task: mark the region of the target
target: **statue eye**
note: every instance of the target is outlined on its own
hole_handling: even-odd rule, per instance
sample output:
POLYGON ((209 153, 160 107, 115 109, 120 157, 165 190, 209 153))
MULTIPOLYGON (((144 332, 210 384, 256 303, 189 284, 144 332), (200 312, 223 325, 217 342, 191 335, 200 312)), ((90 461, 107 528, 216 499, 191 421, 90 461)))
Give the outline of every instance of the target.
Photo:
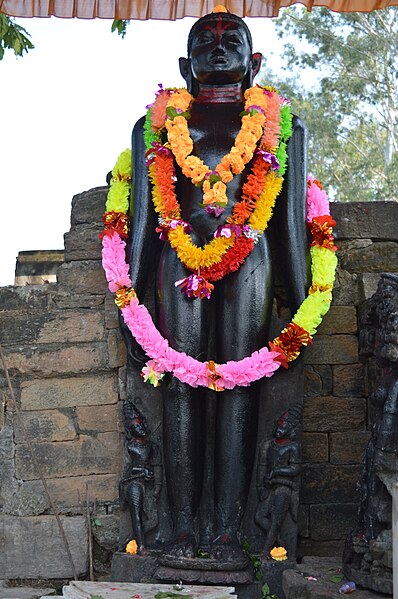
POLYGON ((242 43, 242 41, 240 37, 237 33, 227 33, 224 37, 226 42, 238 45, 242 43))
POLYGON ((205 32, 200 33, 197 38, 196 43, 198 45, 202 45, 213 42, 213 37, 214 37, 209 31, 205 31, 205 32))

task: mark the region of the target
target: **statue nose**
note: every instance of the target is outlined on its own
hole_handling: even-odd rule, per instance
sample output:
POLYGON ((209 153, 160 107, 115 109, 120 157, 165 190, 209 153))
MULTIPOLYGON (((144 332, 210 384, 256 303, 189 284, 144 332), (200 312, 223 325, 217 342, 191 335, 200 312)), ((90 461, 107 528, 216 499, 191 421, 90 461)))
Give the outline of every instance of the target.
POLYGON ((212 51, 212 55, 216 55, 215 56, 219 55, 223 55, 225 54, 225 50, 220 41, 212 51))

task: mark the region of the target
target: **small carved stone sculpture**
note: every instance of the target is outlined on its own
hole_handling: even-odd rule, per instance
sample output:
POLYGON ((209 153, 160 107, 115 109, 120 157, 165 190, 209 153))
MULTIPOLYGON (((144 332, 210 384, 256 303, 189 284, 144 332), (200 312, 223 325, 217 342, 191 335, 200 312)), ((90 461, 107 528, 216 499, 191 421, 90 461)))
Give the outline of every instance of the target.
POLYGON ((129 540, 135 539, 137 546, 137 553, 141 555, 145 553, 144 534, 156 527, 158 520, 158 515, 156 507, 156 502, 161 492, 161 469, 158 446, 147 439, 150 432, 147 427, 146 421, 138 409, 130 401, 124 401, 124 407, 125 425, 127 446, 130 462, 124 477, 119 481, 119 491, 121 506, 128 506, 131 518, 132 532, 120 549, 123 550, 129 540))
POLYGON ((343 559, 345 572, 348 577, 362 586, 379 592, 392 593, 392 484, 398 480, 398 292, 398 275, 384 273, 381 278, 376 293, 369 301, 362 323, 364 327, 360 334, 361 348, 361 356, 366 357, 375 356, 377 365, 383 369, 383 375, 377 387, 369 397, 372 416, 372 433, 364 454, 362 475, 360 481, 360 502, 356 527, 347 539, 343 559))
POLYGON ((298 508, 299 475, 301 470, 301 444, 296 440, 301 427, 302 405, 297 404, 281 415, 276 422, 273 439, 262 443, 260 447, 257 474, 258 504, 255 518, 256 524, 266 533, 266 538, 263 553, 268 558, 272 548, 277 545, 285 547, 288 557, 294 558, 296 549, 296 528, 298 508))

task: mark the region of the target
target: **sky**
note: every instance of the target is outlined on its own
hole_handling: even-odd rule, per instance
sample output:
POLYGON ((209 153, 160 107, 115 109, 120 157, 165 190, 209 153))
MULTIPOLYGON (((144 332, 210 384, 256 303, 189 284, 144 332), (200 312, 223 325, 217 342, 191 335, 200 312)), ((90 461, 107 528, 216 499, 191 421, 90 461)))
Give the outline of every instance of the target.
MULTIPOLYGON (((130 23, 124 39, 111 31, 111 20, 52 19, 17 19, 18 23, 27 29, 36 48, 17 58, 8 50, 0 64, 0 202, 2 213, 0 243, 0 286, 13 284, 16 258, 20 250, 63 249, 63 236, 70 228, 71 199, 74 195, 105 183, 106 174, 113 166, 119 153, 129 146, 132 126, 145 112, 145 106, 152 102, 159 83, 167 87, 185 85, 178 71, 178 57, 186 55, 186 39, 195 19, 187 18, 175 22, 155 21, 135 21, 130 23)), ((281 49, 271 19, 246 19, 252 33, 254 49, 269 57, 281 49)))

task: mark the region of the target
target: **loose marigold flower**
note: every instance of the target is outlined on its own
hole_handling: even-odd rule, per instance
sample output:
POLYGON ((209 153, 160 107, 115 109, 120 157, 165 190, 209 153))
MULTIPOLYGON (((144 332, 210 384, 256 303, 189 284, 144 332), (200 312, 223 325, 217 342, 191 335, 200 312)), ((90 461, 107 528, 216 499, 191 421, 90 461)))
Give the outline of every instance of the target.
POLYGON ((125 549, 126 553, 135 554, 137 554, 138 547, 135 539, 133 539, 127 544, 125 549))
POLYGON ((274 547, 270 552, 270 557, 276 561, 282 561, 287 560, 287 552, 285 548, 283 547, 274 547))

